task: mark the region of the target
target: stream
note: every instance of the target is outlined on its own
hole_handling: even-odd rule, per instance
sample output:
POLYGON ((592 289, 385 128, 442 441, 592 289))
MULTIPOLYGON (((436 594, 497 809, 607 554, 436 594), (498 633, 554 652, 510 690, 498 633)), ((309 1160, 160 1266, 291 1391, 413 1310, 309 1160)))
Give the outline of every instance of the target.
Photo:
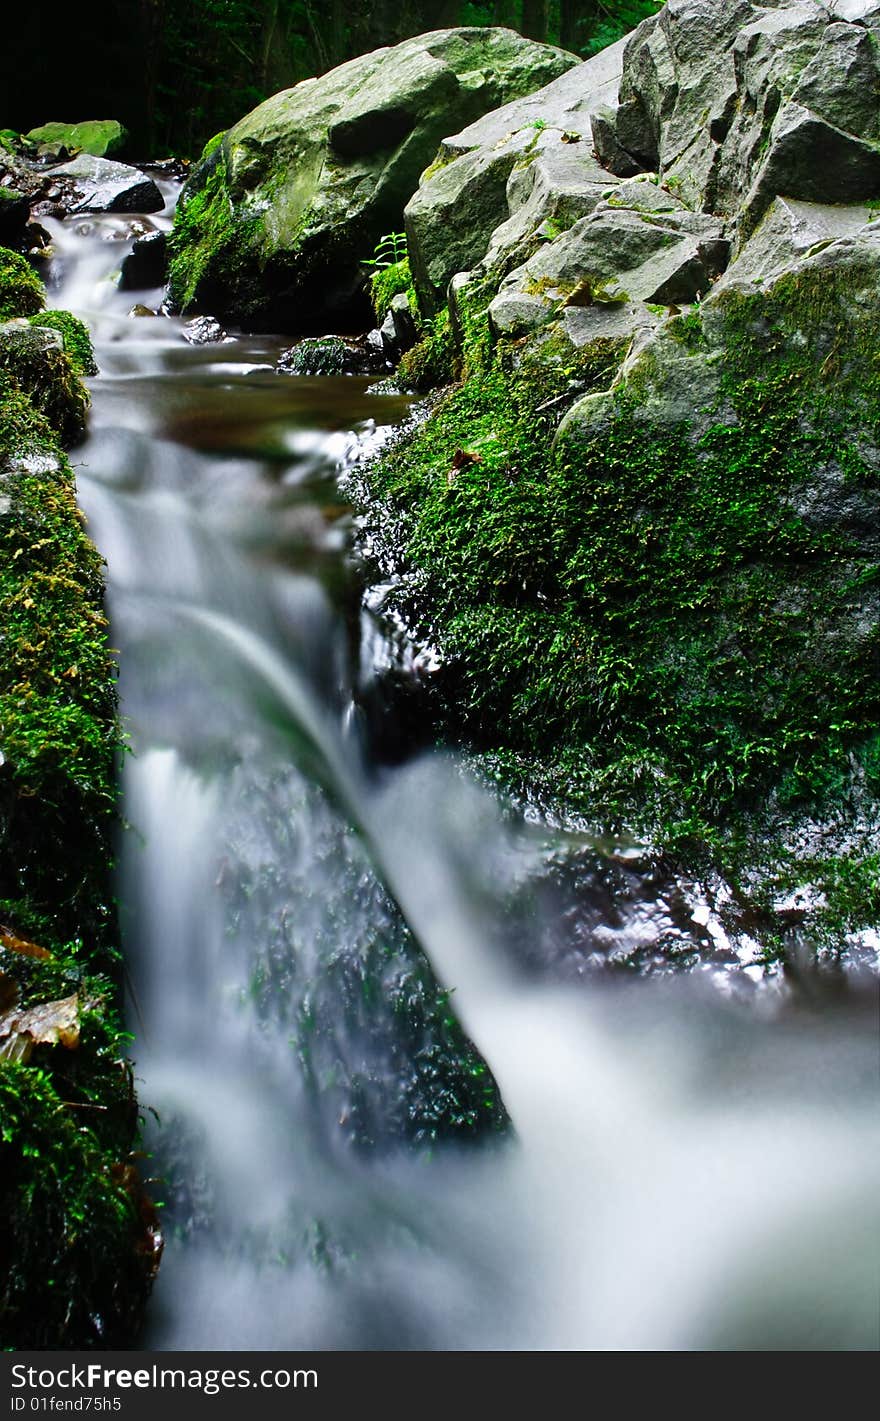
MULTIPOLYGON (((166 1250, 140 1346, 146 1349, 528 1349, 873 1348, 877 1342, 875 1016, 870 999, 795 1007, 746 932, 731 936, 719 903, 695 885, 666 879, 637 844, 611 844, 499 803, 452 751, 377 757, 364 705, 381 692, 382 668, 415 657, 361 601, 344 474, 410 415, 406 398, 371 391, 368 379, 291 377, 275 369, 290 338, 240 335, 191 346, 181 319, 127 315, 136 302, 157 309, 162 291, 121 293, 114 281, 132 234, 128 216, 47 222, 55 245, 50 300, 90 322, 98 360, 88 441, 72 455, 89 530, 107 562, 108 600, 127 738, 118 891, 128 977, 127 1004, 153 1192, 162 1203, 166 1250)), ((143 224, 169 227, 176 189, 166 183, 167 211, 143 224)))

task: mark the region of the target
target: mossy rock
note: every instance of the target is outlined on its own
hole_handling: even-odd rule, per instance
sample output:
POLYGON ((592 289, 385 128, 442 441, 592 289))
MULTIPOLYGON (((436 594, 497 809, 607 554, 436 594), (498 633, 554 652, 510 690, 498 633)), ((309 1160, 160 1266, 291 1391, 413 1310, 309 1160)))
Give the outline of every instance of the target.
MULTIPOLYGON (((116 1014, 118 959, 110 877, 116 816, 115 762, 119 747, 114 670, 107 642, 100 557, 86 536, 76 503, 73 473, 49 421, 6 371, 0 371, 0 620, 4 648, 0 664, 0 975, 5 999, 23 1008, 76 996, 80 1028, 79 1049, 39 1045, 27 1062, 0 1061, 0 1342, 7 1350, 132 1345, 143 1309, 154 1261, 141 1191, 129 1161, 137 1127, 136 1105, 116 1014)), ((72 373, 55 331, 15 327, 38 341, 46 336, 72 373)))
POLYGON ((47 328, 59 332, 62 338, 64 351, 77 375, 88 378, 99 373, 88 328, 83 321, 68 311, 54 310, 47 310, 30 317, 28 322, 33 326, 47 328))
POLYGON ((874 319, 880 284, 880 236, 871 225, 803 256, 762 286, 737 282, 735 268, 703 306, 665 320, 654 316, 636 338, 572 345, 562 319, 525 342, 489 338, 480 298, 471 319, 464 304, 458 336, 465 377, 423 425, 370 469, 365 531, 388 568, 408 567, 398 607, 415 631, 444 653, 446 725, 510 771, 512 781, 549 784, 568 806, 615 830, 626 825, 688 855, 750 872, 764 855, 779 880, 808 871, 785 857, 779 825, 850 820, 810 869, 840 930, 876 921, 876 895, 859 889, 847 908, 834 883, 868 882, 865 827, 878 820, 878 481, 880 477, 880 364, 874 319))
POLYGON ((14 318, 31 315, 41 311, 44 305, 44 289, 36 273, 24 257, 4 247, 0 247, 0 321, 8 321, 14 318))
POLYGON ((171 238, 170 289, 181 310, 207 310, 240 320, 251 328, 344 328, 360 315, 369 320, 363 266, 384 234, 402 229, 403 210, 444 135, 514 96, 532 91, 578 63, 575 57, 502 29, 472 28, 438 31, 356 59, 272 97, 208 147, 181 194, 171 238))
POLYGON ((52 150, 66 149, 70 153, 77 151, 96 157, 109 157, 123 151, 128 137, 126 129, 116 120, 93 120, 74 123, 50 122, 31 130, 24 136, 27 143, 34 144, 52 150))
MULTIPOLYGON (((81 439, 85 431, 89 397, 82 383, 77 366, 66 352, 64 335, 51 320, 38 324, 10 322, 0 325, 0 369, 7 378, 11 387, 25 395, 35 409, 44 415, 65 447, 70 447, 81 439)), ((77 344, 75 335, 68 334, 68 339, 77 344)), ((84 352, 80 346, 77 362, 84 352)))

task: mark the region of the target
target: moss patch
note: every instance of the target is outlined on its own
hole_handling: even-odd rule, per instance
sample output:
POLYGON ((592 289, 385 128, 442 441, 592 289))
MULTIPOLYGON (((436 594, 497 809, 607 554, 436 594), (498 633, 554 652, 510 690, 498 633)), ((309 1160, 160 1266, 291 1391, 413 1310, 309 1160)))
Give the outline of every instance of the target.
POLYGON ((20 393, 33 408, 44 416, 62 444, 68 447, 80 440, 84 434, 89 398, 74 362, 61 344, 40 337, 39 327, 11 325, 0 327, 0 371, 9 390, 20 393))
POLYGON ((44 292, 42 284, 34 271, 23 256, 0 246, 0 321, 7 321, 11 319, 36 313, 44 306, 44 292))
POLYGON ((408 258, 403 259, 375 272, 370 281, 370 295, 377 324, 381 324, 390 309, 391 301, 395 295, 402 293, 407 295, 414 316, 419 316, 408 258))
POLYGON ((211 293, 226 280, 233 290, 242 284, 237 258, 238 242, 245 219, 235 216, 227 187, 226 161, 221 134, 206 146, 200 165, 184 190, 176 210, 174 226, 169 238, 169 288, 173 301, 183 312, 211 302, 211 293))
POLYGON ((54 329, 62 335, 65 354, 68 358, 76 375, 89 377, 97 374, 98 370, 88 329, 84 322, 70 312, 58 310, 47 310, 30 317, 30 325, 54 329))
MULTIPOLYGON (((444 652, 448 727, 491 756, 497 770, 513 779, 541 778, 593 821, 651 832, 668 845, 744 868, 762 854, 780 884, 792 867, 760 846, 768 820, 834 813, 851 795, 854 774, 875 812, 877 791, 863 769, 877 730, 877 567, 865 531, 876 512, 880 358, 869 312, 877 271, 850 266, 787 276, 769 295, 728 295, 715 309, 712 348, 723 353, 715 422, 701 427, 656 422, 647 411, 663 365, 643 359, 636 375, 605 398, 601 427, 553 446, 554 425, 572 382, 588 391, 609 386, 622 352, 596 345, 574 357, 558 334, 545 344, 487 343, 485 327, 463 331, 468 380, 441 402, 426 424, 373 467, 371 487, 402 536, 395 552, 412 572, 402 609, 417 632, 444 652)), ((843 902, 834 885, 859 878, 862 853, 844 867, 837 852, 813 863, 831 904, 843 902)), ((701 359, 707 349, 699 320, 687 317, 669 333, 685 358, 701 359)), ((874 902, 863 886, 850 902, 874 902)))

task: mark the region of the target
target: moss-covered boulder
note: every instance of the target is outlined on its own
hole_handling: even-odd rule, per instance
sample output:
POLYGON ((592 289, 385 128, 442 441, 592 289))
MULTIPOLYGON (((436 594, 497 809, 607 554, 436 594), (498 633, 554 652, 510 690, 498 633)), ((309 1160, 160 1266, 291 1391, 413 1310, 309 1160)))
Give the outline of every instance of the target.
POLYGON ((89 403, 88 395, 79 377, 79 372, 65 350, 63 332, 46 325, 32 325, 28 322, 12 321, 0 325, 0 370, 7 378, 12 389, 25 394, 34 408, 44 415, 63 445, 70 447, 81 439, 85 431, 85 421, 89 403))
POLYGON ((80 152, 101 158, 118 154, 124 150, 128 135, 124 127, 117 120, 89 120, 76 123, 50 122, 33 129, 24 136, 26 143, 37 145, 42 150, 49 152, 60 152, 63 148, 69 154, 80 152))
POLYGON ((44 304, 44 289, 36 273, 24 257, 6 248, 0 247, 0 322, 40 312, 44 304))
POLYGON ((404 208, 444 136, 505 101, 535 90, 578 63, 575 57, 501 29, 441 30, 362 57, 273 97, 209 145, 182 193, 171 241, 170 290, 181 309, 207 309, 234 317, 255 328, 296 328, 350 321, 354 312, 368 312, 362 265, 384 234, 401 228, 404 208))
MULTIPOLYGON (((880 348, 874 319, 880 295, 880 182, 846 204, 765 191, 755 206, 761 164, 745 167, 717 212, 694 211, 679 173, 605 174, 576 135, 540 131, 528 163, 513 151, 501 219, 475 263, 448 282, 447 303, 400 368, 413 385, 450 384, 426 422, 373 464, 361 491, 364 537, 385 578, 399 577, 396 610, 443 658, 433 683, 446 727, 478 748, 495 773, 533 794, 538 786, 603 826, 645 833, 689 867, 721 870, 748 902, 763 948, 778 951, 783 932, 767 906, 797 887, 811 940, 840 951, 849 934, 880 922, 876 836, 880 822, 878 522, 880 348), (569 187, 587 212, 562 221, 547 214, 569 187), (542 143, 567 154, 563 165, 544 164, 542 143)), ((713 130, 716 146, 735 130, 743 55, 763 56, 765 88, 741 90, 773 110, 772 84, 787 74, 794 85, 829 45, 852 59, 828 70, 836 114, 865 114, 857 78, 876 39, 877 6, 853 4, 835 18, 815 6, 719 6, 713 54, 707 51, 713 5, 673 0, 626 45, 621 94, 650 93, 664 143, 666 117, 688 98, 680 83, 688 72, 734 76, 728 127, 713 130)), ((433 187, 452 256, 468 202, 455 165, 498 162, 514 138, 495 132, 496 146, 464 151, 425 176, 409 227, 411 258, 424 304, 440 302, 448 269, 431 270, 427 226, 433 187)), ((635 109, 618 132, 645 163, 665 156, 635 143, 635 109)))

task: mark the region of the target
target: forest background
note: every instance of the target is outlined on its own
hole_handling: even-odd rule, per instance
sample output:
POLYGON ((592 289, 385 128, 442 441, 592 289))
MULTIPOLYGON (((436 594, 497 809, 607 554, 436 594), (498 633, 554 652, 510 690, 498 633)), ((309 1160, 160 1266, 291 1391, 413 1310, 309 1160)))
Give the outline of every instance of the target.
POLYGON ((361 54, 423 32, 458 25, 505 25, 535 39, 548 41, 586 57, 614 41, 660 7, 659 0, 503 0, 482 4, 457 0, 90 0, 60 12, 35 6, 6 29, 0 65, 0 89, 5 95, 3 122, 21 132, 48 121, 118 118, 130 132, 132 157, 195 156, 214 133, 227 128, 269 95, 361 54))

